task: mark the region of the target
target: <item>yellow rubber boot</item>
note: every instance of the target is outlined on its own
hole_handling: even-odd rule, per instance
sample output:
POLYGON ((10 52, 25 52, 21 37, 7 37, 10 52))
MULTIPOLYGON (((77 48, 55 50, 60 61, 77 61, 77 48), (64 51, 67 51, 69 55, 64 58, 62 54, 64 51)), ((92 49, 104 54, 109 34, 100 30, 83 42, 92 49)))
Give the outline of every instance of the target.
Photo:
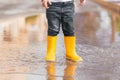
POLYGON ((47 48, 46 61, 55 61, 56 59, 56 43, 57 37, 55 36, 48 36, 47 43, 47 48))
POLYGON ((78 55, 77 54, 75 49, 76 45, 75 46, 76 42, 75 36, 66 36, 65 38, 64 36, 66 50, 66 58, 71 60, 74 61, 82 61, 83 59, 78 55))

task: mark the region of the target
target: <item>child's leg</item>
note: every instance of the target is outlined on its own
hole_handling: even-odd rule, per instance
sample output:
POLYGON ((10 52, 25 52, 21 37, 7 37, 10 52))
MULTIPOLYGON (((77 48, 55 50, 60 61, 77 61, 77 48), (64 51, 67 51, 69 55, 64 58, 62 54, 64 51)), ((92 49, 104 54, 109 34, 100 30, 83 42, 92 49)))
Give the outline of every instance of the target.
POLYGON ((47 45, 47 49, 46 60, 49 61, 55 61, 56 59, 56 49, 57 35, 59 33, 60 29, 60 17, 61 19, 59 12, 59 7, 56 7, 56 5, 52 3, 53 4, 48 7, 50 8, 46 10, 46 15, 48 23, 48 34, 47 45))
POLYGON ((65 7, 63 7, 63 11, 61 17, 62 15, 62 20, 61 18, 62 24, 62 29, 65 37, 66 36, 74 36, 74 25, 73 21, 74 15, 74 3, 72 2, 65 2, 67 3, 63 5, 65 5, 65 7))
POLYGON ((57 36, 57 34, 58 34, 60 30, 60 26, 61 16, 59 10, 60 8, 55 6, 57 5, 55 3, 51 3, 53 4, 48 7, 50 8, 46 10, 46 15, 48 23, 48 36, 57 36))
POLYGON ((76 45, 76 39, 74 35, 74 24, 73 23, 74 19, 73 21, 74 15, 74 3, 72 2, 68 2, 70 3, 66 3, 65 6, 64 8, 63 6, 62 20, 62 27, 64 34, 65 37, 64 37, 66 49, 66 58, 74 61, 82 61, 82 58, 79 56, 77 54, 75 49, 76 45))

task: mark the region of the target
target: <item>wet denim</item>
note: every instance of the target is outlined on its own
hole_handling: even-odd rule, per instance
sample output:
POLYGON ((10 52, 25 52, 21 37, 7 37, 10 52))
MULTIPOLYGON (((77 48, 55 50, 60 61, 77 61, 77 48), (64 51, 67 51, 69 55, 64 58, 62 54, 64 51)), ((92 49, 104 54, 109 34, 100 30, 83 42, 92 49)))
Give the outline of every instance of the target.
POLYGON ((70 1, 66 2, 52 2, 52 5, 49 5, 49 7, 46 11, 46 15, 48 24, 48 36, 57 36, 58 32, 59 34, 60 28, 61 26, 62 28, 62 30, 64 34, 64 36, 74 36, 74 24, 73 23, 74 19, 73 21, 74 17, 74 2, 73 1, 70 1))

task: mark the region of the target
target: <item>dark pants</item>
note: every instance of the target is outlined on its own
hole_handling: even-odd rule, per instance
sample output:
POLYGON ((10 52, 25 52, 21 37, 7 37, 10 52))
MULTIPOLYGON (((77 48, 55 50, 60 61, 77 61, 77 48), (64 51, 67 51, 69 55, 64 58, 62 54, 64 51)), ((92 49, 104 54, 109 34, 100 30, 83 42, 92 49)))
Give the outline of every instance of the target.
POLYGON ((46 15, 48 23, 48 36, 57 36, 58 32, 59 34, 60 28, 61 26, 64 34, 64 36, 74 36, 74 26, 73 22, 74 14, 74 2, 73 1, 69 1, 67 2, 52 2, 52 5, 49 5, 49 7, 46 11, 46 15))

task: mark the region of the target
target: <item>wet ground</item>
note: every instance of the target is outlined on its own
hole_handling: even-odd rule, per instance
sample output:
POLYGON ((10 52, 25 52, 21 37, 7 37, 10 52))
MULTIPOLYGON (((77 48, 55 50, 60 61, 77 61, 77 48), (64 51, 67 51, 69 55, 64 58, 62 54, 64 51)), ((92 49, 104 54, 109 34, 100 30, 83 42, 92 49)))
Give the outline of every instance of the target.
MULTIPOLYGON (((47 26, 46 22, 45 15, 44 13, 36 13, 33 11, 34 14, 23 15, 11 18, 5 19, 0 20, 0 74, 0 80, 120 80, 120 53, 119 55, 120 49, 120 16, 116 15, 117 13, 116 14, 108 11, 104 8, 94 2, 88 1, 86 5, 84 6, 79 6, 77 1, 77 4, 76 2, 75 24, 75 28, 77 39, 77 47, 76 45, 77 53, 85 60, 82 62, 74 62, 66 60, 65 59, 65 53, 63 35, 61 30, 60 34, 58 35, 57 52, 57 61, 55 62, 46 62, 44 59, 46 51, 46 37, 47 26)), ((16 10, 20 10, 18 9, 14 10, 17 12, 16 10)))

